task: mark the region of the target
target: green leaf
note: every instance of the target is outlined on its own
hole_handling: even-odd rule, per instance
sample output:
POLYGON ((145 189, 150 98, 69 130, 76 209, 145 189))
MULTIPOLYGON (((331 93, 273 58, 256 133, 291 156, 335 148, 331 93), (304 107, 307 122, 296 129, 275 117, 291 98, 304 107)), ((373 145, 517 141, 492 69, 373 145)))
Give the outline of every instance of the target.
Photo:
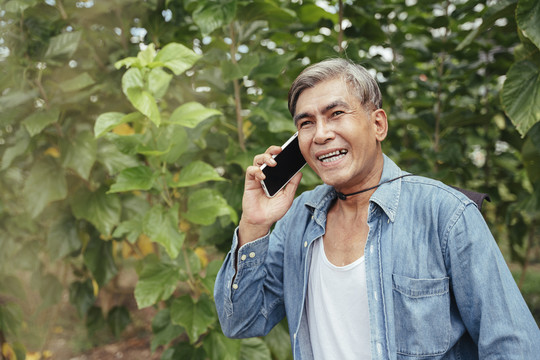
POLYGON ((180 273, 179 268, 173 265, 161 262, 152 262, 146 264, 139 275, 139 279, 136 285, 134 295, 139 309, 154 305, 160 301, 169 299, 175 290, 180 279, 180 273))
POLYGON ((121 210, 121 203, 119 197, 112 195, 107 195, 105 187, 102 187, 94 192, 89 191, 85 189, 81 189, 76 193, 73 196, 70 203, 73 213, 77 219, 84 219, 88 221, 97 228, 100 233, 109 236, 114 226, 115 226, 119 223, 121 210))
POLYGON ((85 72, 69 80, 64 81, 61 83, 59 85, 62 91, 65 92, 77 91, 87 87, 94 84, 95 82, 90 75, 86 72, 85 72))
POLYGON ((53 305, 59 303, 62 296, 63 287, 57 277, 51 274, 47 274, 40 279, 40 285, 39 289, 41 300, 40 307, 45 308, 53 305))
POLYGON ((143 220, 143 232, 153 241, 162 245, 171 259, 175 259, 177 257, 184 242, 185 234, 179 231, 178 226, 178 203, 172 209, 166 209, 159 205, 155 206, 148 211, 143 220))
POLYGON ((105 241, 98 238, 91 238, 86 247, 83 257, 85 266, 89 269, 97 283, 102 287, 105 285, 117 274, 118 270, 114 261, 112 246, 114 242, 110 241, 105 241))
POLYGON ((86 314, 88 310, 92 307, 96 299, 94 295, 94 290, 93 285, 91 279, 87 279, 86 281, 76 281, 71 284, 69 288, 69 296, 70 302, 77 310, 79 317, 83 318, 86 314))
POLYGON ((129 168, 122 170, 117 177, 116 182, 112 185, 110 189, 107 193, 125 192, 129 191, 140 190, 148 190, 152 188, 154 182, 157 178, 160 175, 147 166, 136 166, 138 167, 129 168))
POLYGON ((509 71, 501 93, 501 100, 505 111, 520 134, 524 136, 533 125, 540 121, 540 70, 534 63, 527 61, 523 61, 513 64, 509 71))
POLYGON ((271 351, 272 354, 276 360, 292 360, 292 353, 289 334, 286 323, 282 321, 271 330, 269 334, 264 337, 264 340, 271 351))
POLYGON ((138 163, 134 156, 127 155, 119 151, 119 150, 113 143, 106 141, 98 142, 97 155, 97 161, 103 165, 107 171, 109 175, 114 175, 126 168, 132 167, 136 167, 138 163))
POLYGON ((66 32, 54 37, 50 41, 49 46, 45 54, 45 58, 53 58, 58 56, 62 56, 71 57, 77 49, 81 36, 82 32, 78 31, 74 32, 66 32))
POLYGON ((154 97, 159 98, 163 97, 166 93, 173 76, 160 68, 154 68, 149 72, 148 79, 148 88, 150 92, 154 97))
POLYGON ((151 42, 146 48, 138 53, 137 58, 139 61, 141 67, 146 67, 152 62, 156 55, 155 45, 151 42))
POLYGON ((70 216, 65 215, 55 220, 51 226, 47 234, 47 248, 49 255, 51 261, 55 261, 68 255, 81 248, 82 243, 78 233, 76 220, 70 216))
POLYGON ((248 339, 243 339, 241 342, 240 360, 273 360, 269 349, 262 339, 258 338, 250 338, 248 339))
POLYGON ((182 169, 180 173, 178 181, 169 185, 172 187, 187 187, 199 184, 204 182, 211 181, 225 181, 225 179, 220 176, 212 166, 208 164, 201 161, 194 161, 182 169))
POLYGON ((214 294, 214 287, 216 278, 219 271, 223 262, 219 260, 212 260, 208 265, 205 270, 205 275, 203 279, 201 279, 201 281, 204 287, 208 290, 210 294, 214 294))
POLYGON ((183 331, 182 327, 178 325, 172 324, 170 316, 170 309, 166 308, 159 311, 154 317, 152 321, 152 329, 153 337, 151 343, 151 351, 154 352, 159 346, 163 346, 169 344, 173 340, 179 336, 183 331))
POLYGON ((154 60, 153 66, 162 66, 168 68, 177 76, 189 69, 202 57, 193 51, 181 44, 177 43, 169 43, 158 52, 154 60))
POLYGON ((229 81, 235 79, 239 79, 250 74, 253 69, 259 64, 259 57, 254 54, 246 54, 239 62, 235 64, 230 61, 224 60, 221 64, 224 81, 229 81))
POLYGON ((24 129, 20 129, 16 134, 16 141, 14 145, 6 149, 5 150, 2 157, 0 170, 4 170, 8 168, 17 157, 25 153, 30 143, 30 138, 27 133, 24 129))
POLYGON ((240 356, 241 341, 234 339, 228 338, 221 333, 217 331, 211 331, 208 337, 206 337, 204 343, 203 341, 203 346, 210 360, 238 360, 240 356))
POLYGON ((293 52, 289 52, 282 55, 273 55, 265 57, 261 62, 251 73, 254 78, 257 79, 275 78, 279 76, 285 68, 290 61, 295 58, 296 54, 293 52))
POLYGON ((524 35, 528 38, 540 49, 540 2, 537 0, 519 0, 517 6, 516 17, 517 23, 524 35))
POLYGON ((485 13, 482 18, 482 24, 478 27, 470 32, 469 34, 455 49, 459 51, 464 49, 470 45, 478 35, 483 33, 492 26, 498 19, 508 17, 512 17, 514 14, 518 0, 501 0, 488 7, 485 13))
POLYGON ((106 323, 101 308, 96 306, 92 306, 89 310, 86 319, 86 326, 88 333, 92 338, 95 334, 99 331, 105 327, 106 323))
POLYGON ((159 126, 161 122, 161 116, 155 99, 148 91, 137 88, 129 88, 127 91, 127 97, 134 107, 147 117, 157 126, 159 126))
POLYGON ((192 13, 193 20, 200 29, 203 36, 209 35, 211 33, 215 30, 230 23, 235 18, 237 3, 235 0, 230 1, 212 2, 208 2, 192 13))
POLYGON ((122 90, 125 95, 128 96, 128 90, 132 88, 144 89, 144 70, 137 68, 131 68, 126 71, 122 77, 122 90))
POLYGON ((128 241, 133 244, 135 243, 140 235, 143 231, 143 226, 142 222, 143 218, 141 215, 137 215, 125 221, 118 225, 113 233, 113 237, 118 238, 125 236, 128 241))
POLYGON ((116 112, 109 112, 100 115, 97 119, 94 128, 94 133, 96 138, 100 137, 106 134, 117 126, 124 123, 130 123, 138 124, 145 117, 139 112, 134 112, 127 114, 116 112))
POLYGON ((184 214, 185 218, 191 222, 202 225, 209 225, 213 223, 218 216, 229 215, 234 223, 237 217, 237 215, 233 209, 229 206, 224 198, 217 190, 211 189, 203 189, 197 191, 190 196, 188 202, 188 212, 184 214))
POLYGON ((59 109, 51 109, 53 110, 35 112, 22 121, 23 125, 24 125, 28 132, 32 137, 40 133, 45 128, 49 125, 58 121, 60 113, 59 109))
POLYGON ((181 125, 189 128, 193 128, 203 121, 212 116, 219 115, 223 114, 219 110, 208 108, 197 102, 189 102, 182 105, 175 109, 173 113, 172 113, 168 122, 174 124, 181 125))
POLYGON ((121 67, 126 66, 126 68, 137 67, 139 68, 143 66, 142 65, 139 58, 135 57, 127 57, 116 62, 114 65, 116 69, 120 69, 121 67))
POLYGON ((40 214, 45 207, 51 202, 64 199, 67 195, 67 184, 63 169, 58 166, 55 161, 49 158, 46 158, 39 161, 35 162, 30 171, 30 174, 25 183, 23 190, 23 194, 26 204, 27 211, 33 218, 40 214))
POLYGON ((9 13, 20 14, 29 7, 34 6, 37 2, 37 0, 10 0, 12 1, 7 1, 4 6, 4 10, 9 13))
POLYGON ((0 306, 0 331, 6 334, 17 336, 21 325, 23 322, 23 316, 22 311, 19 305, 10 303, 0 306))
POLYGON ((188 294, 174 300, 171 306, 171 318, 173 323, 180 325, 185 328, 191 343, 195 343, 203 333, 205 333, 210 325, 216 320, 216 316, 214 312, 214 303, 202 294, 198 301, 193 300, 188 294))
POLYGON ((131 317, 128 309, 124 306, 114 306, 109 312, 107 316, 107 323, 112 332, 114 336, 118 338, 124 330, 131 322, 131 317))
POLYGON ((124 113, 116 112, 108 112, 100 115, 97 119, 94 126, 94 134, 96 138, 101 137, 109 131, 118 125, 124 123, 126 117, 124 113))
MULTIPOLYGON (((246 2, 247 4, 242 10, 241 14, 242 18, 247 19, 251 21, 262 20, 268 21, 272 26, 277 28, 289 25, 296 20, 296 13, 290 9, 279 7, 275 1, 257 0, 254 1, 246 2)), ((334 20, 337 21, 337 16, 334 14, 334 20)))
POLYGON ((97 144, 94 137, 90 131, 82 131, 76 135, 76 137, 71 141, 62 142, 61 151, 64 167, 72 169, 84 179, 88 181, 91 170, 96 160, 97 152, 97 144))

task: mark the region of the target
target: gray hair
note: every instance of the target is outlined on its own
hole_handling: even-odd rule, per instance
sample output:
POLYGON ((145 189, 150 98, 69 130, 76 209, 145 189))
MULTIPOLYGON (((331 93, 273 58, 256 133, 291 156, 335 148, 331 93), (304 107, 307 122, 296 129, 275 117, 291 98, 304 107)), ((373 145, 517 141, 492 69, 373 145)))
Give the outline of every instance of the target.
POLYGON ((332 58, 312 65, 303 70, 293 83, 289 91, 288 98, 288 107, 291 114, 294 117, 296 110, 296 105, 299 97, 303 91, 314 86, 323 81, 341 78, 346 82, 365 108, 373 108, 377 109, 382 108, 382 96, 377 83, 368 71, 362 66, 345 59, 337 58, 332 58))

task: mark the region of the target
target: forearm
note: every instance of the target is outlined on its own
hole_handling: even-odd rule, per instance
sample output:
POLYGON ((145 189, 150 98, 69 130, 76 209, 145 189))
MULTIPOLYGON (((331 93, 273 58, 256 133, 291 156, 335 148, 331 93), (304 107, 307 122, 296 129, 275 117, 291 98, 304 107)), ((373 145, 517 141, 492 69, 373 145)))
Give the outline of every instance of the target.
MULTIPOLYGON (((214 292, 215 300, 222 329, 226 336, 236 338, 241 338, 265 335, 283 317, 282 312, 282 295, 266 290, 268 286, 267 266, 266 261, 270 237, 267 232, 264 236, 241 247, 238 241, 238 230, 233 240, 233 245, 217 277, 214 292), (273 311, 274 315, 269 316, 273 311)), ((271 288, 281 288, 280 284, 273 284, 271 288)))

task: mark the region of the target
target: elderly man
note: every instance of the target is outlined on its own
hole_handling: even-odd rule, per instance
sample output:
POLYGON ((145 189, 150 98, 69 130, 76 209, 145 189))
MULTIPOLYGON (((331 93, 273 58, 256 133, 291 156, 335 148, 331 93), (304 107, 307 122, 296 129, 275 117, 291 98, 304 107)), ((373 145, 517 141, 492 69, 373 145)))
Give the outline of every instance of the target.
POLYGON ((377 83, 363 67, 341 59, 331 59, 308 67, 295 80, 289 92, 289 108, 297 128, 300 149, 307 162, 325 184, 294 198, 302 174, 296 175, 285 189, 272 198, 266 196, 260 183, 265 177, 259 165, 276 166, 272 156, 281 152, 281 147, 272 146, 263 154, 257 155, 246 172, 242 218, 233 238, 233 243, 216 281, 215 300, 223 332, 230 337, 239 338, 265 335, 286 316, 288 321, 294 359, 534 359, 540 356, 540 332, 518 289, 486 224, 475 203, 461 193, 439 182, 404 172, 382 152, 381 145, 387 134, 388 124, 377 83))

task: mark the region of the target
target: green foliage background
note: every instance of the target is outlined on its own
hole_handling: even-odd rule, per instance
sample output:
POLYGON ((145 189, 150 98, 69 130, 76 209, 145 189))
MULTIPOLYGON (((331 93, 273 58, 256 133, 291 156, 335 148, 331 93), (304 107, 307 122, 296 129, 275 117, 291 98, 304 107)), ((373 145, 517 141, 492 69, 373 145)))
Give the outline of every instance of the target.
MULTIPOLYGON (((448 184, 489 193, 492 199, 483 212, 508 261, 519 267, 517 280, 535 317, 540 320, 540 289, 527 281, 527 274, 537 279, 539 255, 540 185, 540 4, 537 0, 460 1, 420 0, 315 1, 253 0, 110 0, 3 0, 0 5, 0 334, 3 355, 24 359, 27 349, 41 349, 50 331, 50 323, 65 293, 91 336, 105 327, 118 337, 132 319, 126 306, 98 307, 97 296, 114 291, 118 276, 127 269, 136 269, 138 279, 133 294, 140 308, 152 306, 159 310, 153 321, 152 350, 164 348, 162 359, 290 359, 287 326, 279 326, 263 339, 229 340, 221 333, 212 301, 213 283, 240 214, 244 171, 253 157, 271 144, 280 144, 295 130, 285 105, 289 84, 306 65, 329 57, 344 56, 371 68, 381 85, 391 129, 383 150, 407 171, 440 179, 448 184)), ((308 168, 299 190, 309 189, 320 182, 308 168)))

